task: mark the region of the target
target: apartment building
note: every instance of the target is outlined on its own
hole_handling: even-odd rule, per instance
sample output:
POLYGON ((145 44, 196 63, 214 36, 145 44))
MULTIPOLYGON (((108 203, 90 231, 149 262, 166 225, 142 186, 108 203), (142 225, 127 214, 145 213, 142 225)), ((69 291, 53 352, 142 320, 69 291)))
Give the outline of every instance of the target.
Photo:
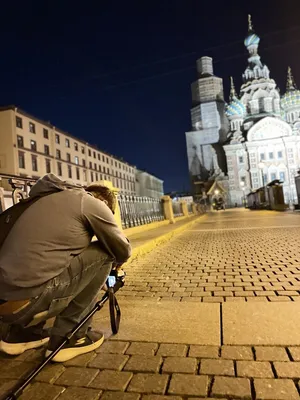
POLYGON ((112 181, 113 185, 120 189, 120 193, 129 194, 136 194, 135 184, 136 168, 128 163, 102 151, 86 142, 78 139, 47 122, 38 119, 28 114, 15 106, 0 107, 0 173, 15 175, 22 177, 38 178, 47 173, 52 172, 64 180, 71 180, 82 185, 86 185, 96 181, 105 180, 112 181))
POLYGON ((142 196, 154 198, 160 198, 164 195, 163 180, 162 180, 151 174, 146 171, 138 170, 137 168, 136 173, 136 192, 138 196, 142 196))

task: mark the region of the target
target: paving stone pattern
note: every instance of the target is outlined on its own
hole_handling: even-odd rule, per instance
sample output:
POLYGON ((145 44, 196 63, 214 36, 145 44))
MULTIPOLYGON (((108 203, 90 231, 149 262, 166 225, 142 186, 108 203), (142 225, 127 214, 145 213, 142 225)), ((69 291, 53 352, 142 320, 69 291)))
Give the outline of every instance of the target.
MULTIPOLYGON (((144 400, 183 400, 191 398, 223 399, 280 400, 288 400, 299 399, 300 363, 298 359, 300 347, 226 346, 203 346, 157 343, 107 341, 100 352, 90 354, 91 361, 87 363, 86 356, 80 356, 73 360, 72 366, 68 362, 63 365, 55 364, 47 366, 19 399, 24 400, 40 399, 45 400, 144 400), (119 361, 111 365, 104 363, 112 360, 106 356, 113 356, 119 361)), ((0 355, 0 400, 18 381, 17 377, 24 377, 24 371, 28 371, 40 357, 38 351, 27 351, 20 362, 4 355, 0 355), (9 379, 9 374, 2 376, 2 371, 7 370, 7 364, 10 371, 15 371, 9 379)))
MULTIPOLYGON (((182 400, 210 399, 289 400, 300 399, 300 346, 285 347, 273 346, 203 346, 186 344, 156 343, 150 337, 148 342, 107 341, 95 352, 80 356, 64 364, 53 364, 46 367, 22 395, 21 400, 182 400)), ((151 298, 156 301, 174 301, 174 310, 178 301, 275 301, 295 301, 300 299, 300 263, 298 259, 298 244, 300 237, 300 215, 263 212, 230 211, 216 213, 204 218, 202 222, 144 258, 134 263, 128 271, 127 287, 122 290, 122 296, 140 301, 151 298)), ((42 359, 42 350, 31 350, 18 357, 14 358, 0 354, 0 400, 18 382, 42 359)))
POLYGON ((230 211, 225 213, 211 214, 182 234, 165 245, 158 248, 145 257, 137 261, 129 268, 126 285, 119 294, 119 298, 160 301, 218 302, 235 301, 300 301, 300 256, 299 252, 300 228, 300 215, 296 213, 292 214, 263 211, 256 212, 246 211, 230 211))

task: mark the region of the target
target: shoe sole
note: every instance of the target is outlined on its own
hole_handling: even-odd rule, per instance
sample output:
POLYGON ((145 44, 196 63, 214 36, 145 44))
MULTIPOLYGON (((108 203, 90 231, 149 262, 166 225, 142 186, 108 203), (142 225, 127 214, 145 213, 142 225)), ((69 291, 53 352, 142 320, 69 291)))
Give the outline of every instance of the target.
POLYGON ((0 341, 0 351, 12 356, 17 355, 23 354, 26 351, 31 349, 35 349, 43 346, 49 342, 49 338, 45 338, 40 340, 31 342, 23 343, 9 343, 2 341, 0 341))
MULTIPOLYGON (((77 356, 90 352, 100 347, 104 341, 104 335, 101 339, 92 344, 88 346, 84 346, 76 348, 77 347, 64 349, 59 351, 57 354, 51 361, 56 362, 65 362, 70 360, 76 357, 77 356)), ((47 350, 45 356, 48 357, 52 352, 53 351, 47 350)))

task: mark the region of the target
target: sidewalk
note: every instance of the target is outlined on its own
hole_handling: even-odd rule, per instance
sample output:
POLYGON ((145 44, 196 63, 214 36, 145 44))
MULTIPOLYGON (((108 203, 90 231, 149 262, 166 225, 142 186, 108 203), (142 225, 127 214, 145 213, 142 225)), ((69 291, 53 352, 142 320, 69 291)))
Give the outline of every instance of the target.
MULTIPOLYGON (((277 328, 292 315, 298 303, 221 304, 183 303, 146 301, 138 302, 122 300, 121 307, 123 317, 119 334, 107 341, 96 351, 76 358, 63 364, 53 364, 46 367, 24 393, 19 400, 170 400, 203 399, 294 400, 299 399, 300 355, 299 336, 299 325, 296 321, 297 314, 286 327, 292 343, 268 344, 268 335, 273 332, 268 328, 261 344, 258 339, 265 328, 259 324, 268 325, 267 318, 272 306, 271 319, 274 328, 278 313, 277 328), (298 343, 293 342, 293 326, 294 322, 298 343), (252 306, 252 310, 246 310, 244 306, 252 306), (262 311, 261 306, 269 307, 262 311)), ((30 372, 43 356, 43 350, 31 350, 16 358, 0 356, 0 396, 10 390, 12 386, 30 372)), ((109 334, 108 309, 96 314, 94 325, 109 334)))
MULTIPOLYGON (((126 285, 118 294, 122 315, 120 330, 117 336, 111 336, 108 307, 96 314, 93 323, 95 328, 103 331, 107 340, 97 351, 76 358, 64 364, 53 364, 46 367, 19 400, 198 400, 202 399, 219 400, 243 399, 254 400, 300 400, 300 265, 299 254, 300 226, 291 214, 266 212, 228 211, 179 221, 174 225, 165 225, 156 229, 129 235, 134 251, 134 257, 154 249, 149 255, 137 259, 125 266, 127 274, 126 285), (161 247, 153 248, 184 230, 183 234, 161 247)), ((31 370, 43 356, 43 350, 27 351, 16 359, 0 355, 0 397, 31 370)))
MULTIPOLYGON (((181 233, 185 230, 191 228, 195 223, 199 222, 207 216, 205 215, 198 215, 196 216, 192 216, 180 219, 173 224, 165 224, 157 228, 142 231, 139 233, 130 233, 128 237, 131 243, 133 249, 132 256, 129 262, 130 263, 136 259, 136 258, 149 252, 159 245, 163 244, 169 240, 173 237, 181 233)), ((124 230, 125 235, 127 230, 124 230)))

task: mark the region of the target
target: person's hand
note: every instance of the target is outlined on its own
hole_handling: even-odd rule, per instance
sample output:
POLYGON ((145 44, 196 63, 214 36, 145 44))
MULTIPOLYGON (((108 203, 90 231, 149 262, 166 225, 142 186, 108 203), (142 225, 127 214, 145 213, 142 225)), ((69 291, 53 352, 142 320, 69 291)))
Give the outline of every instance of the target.
POLYGON ((108 289, 106 282, 101 289, 102 290, 106 292, 108 289))
POLYGON ((118 263, 114 262, 112 265, 113 270, 114 269, 118 269, 117 270, 122 267, 123 263, 118 263))

